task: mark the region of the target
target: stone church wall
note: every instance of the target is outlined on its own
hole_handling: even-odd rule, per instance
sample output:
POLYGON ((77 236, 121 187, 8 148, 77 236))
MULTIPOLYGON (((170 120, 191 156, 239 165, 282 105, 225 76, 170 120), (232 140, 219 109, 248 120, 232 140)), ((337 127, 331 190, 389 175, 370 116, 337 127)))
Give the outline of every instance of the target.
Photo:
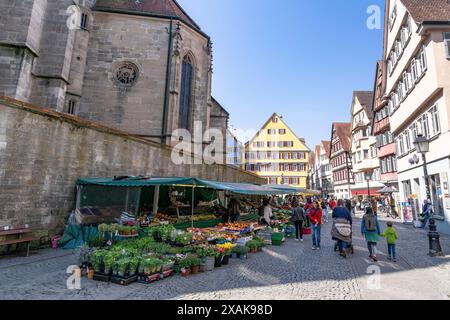
POLYGON ((15 225, 28 223, 34 228, 51 234, 62 231, 65 221, 74 205, 75 191, 75 183, 78 178, 90 176, 109 177, 118 175, 189 176, 226 181, 262 183, 261 178, 232 167, 221 165, 172 165, 170 148, 147 140, 131 136, 126 133, 54 111, 29 105, 7 98, 0 98, 0 225, 11 224, 15 225))

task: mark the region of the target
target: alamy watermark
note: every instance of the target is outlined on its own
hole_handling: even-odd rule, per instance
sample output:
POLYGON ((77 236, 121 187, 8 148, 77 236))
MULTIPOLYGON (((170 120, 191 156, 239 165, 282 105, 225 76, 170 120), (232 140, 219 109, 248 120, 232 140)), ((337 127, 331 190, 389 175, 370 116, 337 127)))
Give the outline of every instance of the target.
POLYGON ((371 30, 381 30, 382 26, 382 10, 380 6, 376 5, 372 5, 368 7, 366 12, 369 16, 366 23, 368 29, 371 30))

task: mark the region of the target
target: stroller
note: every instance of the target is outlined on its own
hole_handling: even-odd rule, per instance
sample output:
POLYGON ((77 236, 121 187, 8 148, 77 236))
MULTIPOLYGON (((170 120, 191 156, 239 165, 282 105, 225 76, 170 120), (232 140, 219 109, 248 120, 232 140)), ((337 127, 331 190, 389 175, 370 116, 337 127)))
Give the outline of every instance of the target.
POLYGON ((336 219, 333 224, 331 233, 332 239, 336 241, 334 248, 335 253, 339 250, 338 241, 343 241, 345 245, 346 249, 346 254, 354 254, 354 247, 352 241, 352 237, 353 233, 352 231, 352 227, 347 220, 340 219, 336 219))

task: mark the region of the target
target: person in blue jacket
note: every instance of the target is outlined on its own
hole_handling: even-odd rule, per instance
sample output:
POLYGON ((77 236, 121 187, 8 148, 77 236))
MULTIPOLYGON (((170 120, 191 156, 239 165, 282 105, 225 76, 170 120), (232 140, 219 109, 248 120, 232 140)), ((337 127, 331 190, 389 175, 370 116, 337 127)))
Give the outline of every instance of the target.
POLYGON ((377 253, 377 245, 381 231, 378 219, 374 213, 372 207, 367 207, 366 212, 362 219, 361 224, 361 232, 364 236, 367 243, 368 244, 369 256, 374 262, 378 262, 377 253))

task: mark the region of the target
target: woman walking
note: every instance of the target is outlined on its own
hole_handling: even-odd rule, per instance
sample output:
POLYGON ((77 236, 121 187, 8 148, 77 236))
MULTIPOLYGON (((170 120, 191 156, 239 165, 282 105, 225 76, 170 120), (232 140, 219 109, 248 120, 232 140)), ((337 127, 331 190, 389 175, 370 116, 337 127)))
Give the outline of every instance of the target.
POLYGON ((352 238, 352 216, 348 208, 344 207, 344 202, 341 198, 337 203, 337 207, 333 210, 332 218, 334 219, 331 235, 332 234, 332 239, 337 241, 337 245, 339 249, 340 255, 345 258, 347 257, 346 248, 351 244, 352 238))
POLYGON ((378 242, 379 236, 381 232, 377 216, 374 213, 371 207, 367 207, 365 215, 363 217, 361 224, 361 232, 365 237, 368 247, 369 252, 369 256, 374 262, 378 262, 376 246, 378 242))
POLYGON ((291 221, 294 223, 296 230, 296 241, 300 241, 303 242, 303 229, 304 221, 306 220, 305 213, 303 208, 303 204, 298 205, 300 204, 298 202, 294 202, 293 205, 291 221))
POLYGON ((312 250, 320 250, 321 248, 321 236, 322 214, 322 210, 317 202, 312 202, 312 207, 313 208, 309 209, 309 213, 308 216, 311 222, 312 235, 313 245, 312 250))

